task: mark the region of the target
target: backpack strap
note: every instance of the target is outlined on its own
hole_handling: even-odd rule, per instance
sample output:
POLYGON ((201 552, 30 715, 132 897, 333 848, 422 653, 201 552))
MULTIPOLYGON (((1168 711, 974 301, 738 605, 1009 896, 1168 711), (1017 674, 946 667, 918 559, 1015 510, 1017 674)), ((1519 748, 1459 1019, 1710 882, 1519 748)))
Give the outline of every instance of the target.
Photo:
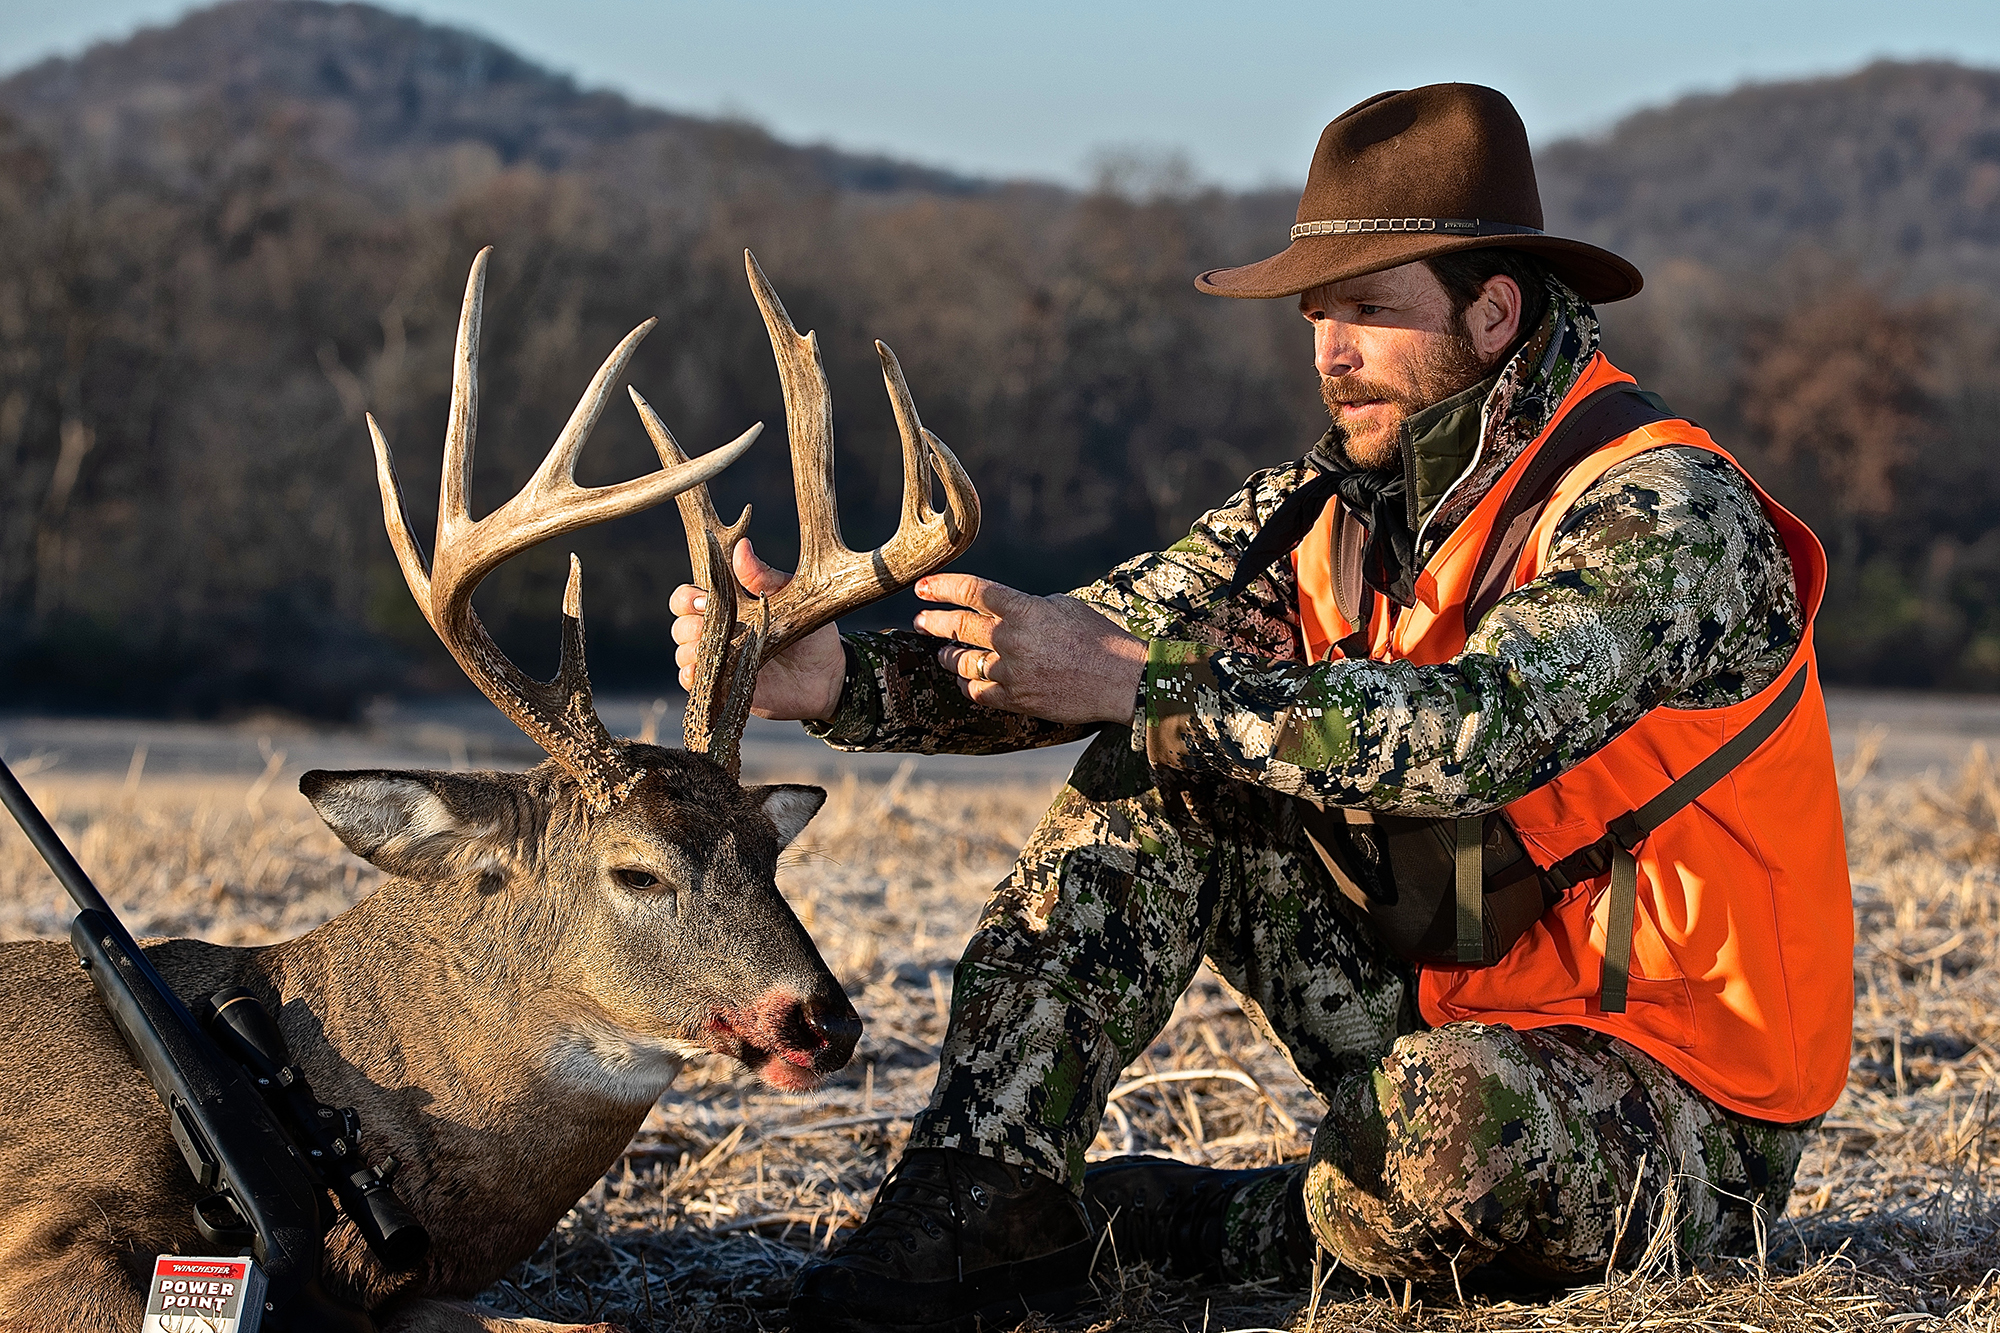
POLYGON ((1611 870, 1606 949, 1601 985, 1601 1010, 1608 1013, 1625 1011, 1636 900, 1636 849, 1644 839, 1684 808, 1697 800, 1773 735, 1794 710, 1806 690, 1808 669, 1801 665, 1788 685, 1748 726, 1646 803, 1609 821, 1606 836, 1562 859, 1542 873, 1558 892, 1611 870))
POLYGON ((1478 623, 1507 592, 1511 576, 1547 504, 1563 477, 1586 457, 1615 440, 1645 426, 1678 418, 1657 396, 1622 381, 1591 392, 1562 418, 1503 502, 1473 572, 1472 591, 1465 604, 1465 631, 1469 638, 1478 623))
POLYGON ((1477 964, 1483 959, 1485 951, 1484 928, 1484 896, 1486 889, 1484 866, 1485 819, 1482 815, 1455 819, 1455 852, 1456 956, 1461 963, 1477 964))
MULTIPOLYGON (((1660 398, 1629 383, 1620 382, 1594 390, 1564 416, 1503 502, 1477 562, 1464 613, 1467 637, 1508 590, 1512 573, 1561 478, 1591 453, 1643 426, 1676 418, 1660 398)), ((1484 827, 1480 818, 1459 819, 1456 840, 1459 853, 1457 863, 1458 954, 1461 961, 1477 961, 1483 953, 1483 890, 1480 863, 1467 847, 1476 849, 1484 827)), ((1629 900, 1623 937, 1630 938, 1629 900)), ((1614 918, 1620 901, 1614 897, 1614 918)), ((1636 869, 1632 896, 1636 895, 1636 869)))

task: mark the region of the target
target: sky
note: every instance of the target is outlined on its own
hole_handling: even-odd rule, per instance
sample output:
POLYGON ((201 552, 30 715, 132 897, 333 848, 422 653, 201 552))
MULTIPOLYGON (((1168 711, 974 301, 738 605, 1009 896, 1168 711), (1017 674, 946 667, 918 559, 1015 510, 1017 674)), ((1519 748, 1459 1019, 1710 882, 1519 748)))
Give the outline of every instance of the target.
MULTIPOLYGON (((977 174, 1085 182, 1115 154, 1159 162, 1181 155, 1199 180, 1235 187, 1298 184, 1321 126, 1348 106, 1380 90, 1452 79, 1492 84, 1514 99, 1536 143, 1605 129, 1624 114, 1689 92, 1723 91, 1742 82, 1842 72, 1879 57, 1943 57, 2000 67, 2000 3, 1995 0, 1676 0, 1646 4, 1474 0, 1246 5, 1184 0, 1008 0, 1008 4, 902 0, 839 4, 818 0, 398 0, 384 6, 477 31, 581 82, 674 110, 748 117, 785 139, 873 151, 977 174)), ((191 7, 182 0, 0 0, 0 72, 170 20, 191 7)))

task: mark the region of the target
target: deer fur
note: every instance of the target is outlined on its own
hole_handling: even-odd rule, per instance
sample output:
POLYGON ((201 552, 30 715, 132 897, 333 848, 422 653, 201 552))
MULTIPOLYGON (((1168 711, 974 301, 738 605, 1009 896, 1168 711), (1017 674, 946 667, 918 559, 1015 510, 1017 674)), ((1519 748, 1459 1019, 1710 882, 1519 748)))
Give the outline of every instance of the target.
MULTIPOLYGON (((600 813, 553 760, 525 773, 309 772, 300 787, 344 843, 390 876, 368 897, 308 934, 271 946, 235 949, 187 939, 150 942, 145 952, 184 1000, 243 985, 264 1000, 321 1100, 358 1108, 368 1160, 396 1159, 396 1189, 434 1238, 429 1256, 413 1274, 386 1272, 343 1218, 328 1237, 324 1283, 330 1294, 364 1308, 382 1333, 581 1329, 496 1314, 473 1299, 534 1250, 556 1222, 615 1161, 689 1053, 713 1050, 742 1060, 779 1088, 809 1089, 850 1058, 861 1023, 773 880, 778 856, 825 800, 814 786, 743 787, 703 756, 620 741, 621 758, 642 777, 629 798, 600 813)), ((0 1333, 137 1333, 155 1255, 204 1251, 190 1216, 198 1191, 169 1135, 161 1103, 130 1057, 66 942, 0 944, 0 1333)))

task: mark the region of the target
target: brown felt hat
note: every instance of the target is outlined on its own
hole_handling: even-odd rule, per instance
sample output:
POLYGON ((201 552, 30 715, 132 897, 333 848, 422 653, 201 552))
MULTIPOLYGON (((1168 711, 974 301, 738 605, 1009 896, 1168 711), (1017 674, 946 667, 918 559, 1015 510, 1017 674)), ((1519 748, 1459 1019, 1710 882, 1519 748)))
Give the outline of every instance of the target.
POLYGON ((1329 123, 1318 142, 1288 248, 1252 265, 1206 271, 1194 280, 1199 291, 1227 297, 1274 298, 1453 251, 1502 246, 1534 253, 1585 300, 1600 303, 1624 299, 1638 293, 1644 280, 1633 264, 1599 247, 1547 234, 1525 128, 1509 100, 1496 90, 1472 84, 1441 84, 1375 95, 1329 123))

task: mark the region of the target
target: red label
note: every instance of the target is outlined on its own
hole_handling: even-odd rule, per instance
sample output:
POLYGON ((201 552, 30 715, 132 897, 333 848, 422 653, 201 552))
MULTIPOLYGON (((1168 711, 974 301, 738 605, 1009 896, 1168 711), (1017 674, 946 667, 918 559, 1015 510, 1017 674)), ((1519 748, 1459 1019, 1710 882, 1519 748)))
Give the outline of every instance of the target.
POLYGON ((155 1277, 232 1279, 241 1282, 248 1276, 249 1260, 225 1261, 206 1259, 181 1259, 162 1257, 156 1263, 155 1277))

